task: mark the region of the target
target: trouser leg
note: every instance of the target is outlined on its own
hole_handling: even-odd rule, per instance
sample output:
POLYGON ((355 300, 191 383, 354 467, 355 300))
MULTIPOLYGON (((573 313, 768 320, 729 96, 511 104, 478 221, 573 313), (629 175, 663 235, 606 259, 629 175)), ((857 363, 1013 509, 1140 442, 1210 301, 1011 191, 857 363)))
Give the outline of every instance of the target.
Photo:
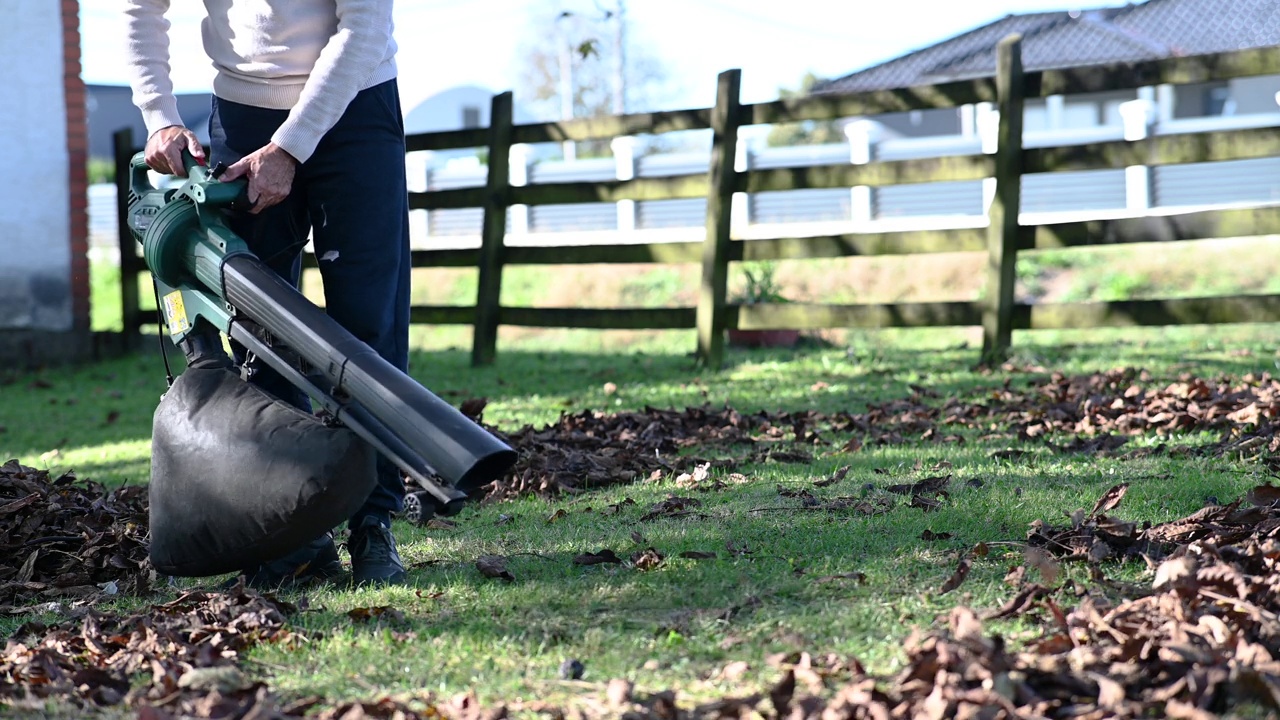
MULTIPOLYGON (((294 287, 298 287, 301 269, 301 253, 311 231, 304 186, 296 184, 291 193, 284 201, 257 214, 233 212, 227 214, 228 226, 246 242, 252 252, 264 263, 294 287)), ((210 124, 211 162, 230 165, 269 143, 272 134, 287 117, 287 112, 253 107, 215 99, 210 124)), ((263 362, 253 363, 250 381, 283 401, 309 412, 311 408, 307 395, 289 383, 278 373, 263 362)), ((246 350, 234 340, 231 344, 238 365, 246 362, 246 350)))
MULTIPOLYGON (((267 265, 296 287, 300 276, 300 251, 312 234, 323 280, 327 314, 399 370, 407 372, 410 266, 404 135, 396 83, 391 81, 359 92, 337 124, 325 136, 312 156, 298 168, 290 196, 283 202, 256 215, 244 214, 231 219, 232 228, 267 265)), ((288 113, 216 100, 210 131, 213 161, 229 164, 267 144, 288 113)), ((377 468, 378 484, 363 508, 351 520, 353 528, 370 515, 389 526, 391 514, 402 510, 404 490, 399 468, 380 455, 377 468)), ((309 407, 308 399, 268 367, 256 373, 255 383, 294 405, 309 407)), ((243 360, 243 348, 238 348, 237 358, 243 360)))
MULTIPOLYGON (((338 124, 328 133, 307 165, 307 199, 316 253, 324 285, 326 309, 330 316, 399 370, 407 372, 410 268, 408 214, 403 128, 395 82, 390 82, 359 92, 338 124)), ((358 527, 365 517, 372 516, 389 526, 391 515, 403 509, 404 486, 399 468, 382 456, 378 461, 378 484, 363 508, 351 520, 351 528, 358 527)))

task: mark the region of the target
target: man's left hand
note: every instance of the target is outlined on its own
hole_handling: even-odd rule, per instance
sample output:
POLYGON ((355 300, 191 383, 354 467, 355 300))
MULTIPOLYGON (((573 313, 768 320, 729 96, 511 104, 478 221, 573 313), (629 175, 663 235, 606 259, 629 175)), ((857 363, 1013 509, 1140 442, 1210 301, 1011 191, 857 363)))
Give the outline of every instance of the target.
POLYGON ((254 204, 250 212, 256 214, 267 208, 282 202, 289 195, 298 162, 290 154, 272 142, 264 147, 246 156, 229 167, 220 179, 227 182, 241 177, 248 177, 248 199, 254 204))

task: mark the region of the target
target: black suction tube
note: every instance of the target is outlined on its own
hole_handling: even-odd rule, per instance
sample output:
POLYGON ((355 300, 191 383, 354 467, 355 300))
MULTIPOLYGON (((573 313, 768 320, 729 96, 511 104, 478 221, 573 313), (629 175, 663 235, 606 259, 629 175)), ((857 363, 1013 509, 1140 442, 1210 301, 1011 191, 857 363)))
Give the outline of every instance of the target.
POLYGON ((332 383, 336 391, 345 392, 432 465, 441 477, 465 494, 500 477, 516 460, 516 451, 383 359, 366 344, 356 338, 251 254, 231 254, 223 264, 223 298, 238 311, 253 320, 311 364, 332 383))

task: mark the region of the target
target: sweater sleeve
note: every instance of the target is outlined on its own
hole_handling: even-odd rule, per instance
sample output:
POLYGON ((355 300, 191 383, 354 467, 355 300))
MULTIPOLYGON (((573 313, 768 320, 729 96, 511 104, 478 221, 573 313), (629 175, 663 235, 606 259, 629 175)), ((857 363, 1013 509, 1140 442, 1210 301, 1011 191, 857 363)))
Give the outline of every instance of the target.
POLYGON ((133 102, 141 111, 148 135, 162 128, 174 125, 182 125, 183 121, 178 111, 170 74, 169 33, 170 24, 165 15, 170 5, 169 0, 126 0, 127 36, 126 55, 133 102))
POLYGON ((337 0, 337 30, 325 46, 305 84, 298 102, 291 110, 287 119, 272 137, 272 141, 302 163, 311 156, 324 134, 336 124, 350 103, 383 61, 392 38, 392 0, 337 0))

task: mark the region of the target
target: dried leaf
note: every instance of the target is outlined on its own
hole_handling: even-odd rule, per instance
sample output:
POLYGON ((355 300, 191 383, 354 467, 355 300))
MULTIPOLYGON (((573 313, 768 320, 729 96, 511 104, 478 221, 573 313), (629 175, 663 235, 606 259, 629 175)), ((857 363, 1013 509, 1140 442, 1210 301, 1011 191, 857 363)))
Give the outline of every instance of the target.
POLYGON ((1185 555, 1163 561, 1158 567, 1151 587, 1158 591, 1172 589, 1182 589, 1193 590, 1198 584, 1196 578, 1197 564, 1192 557, 1185 555))
POLYGON ((624 561, 616 555, 611 549, 601 549, 594 553, 587 553, 578 555, 573 558, 573 564, 588 566, 602 564, 620 564, 624 561))
POLYGON ((1043 583, 1050 586, 1054 584, 1060 569, 1059 563, 1048 553, 1037 547, 1028 547, 1024 552, 1024 559, 1027 565, 1034 568, 1040 573, 1043 583))
POLYGON ((380 623, 384 622, 397 623, 404 622, 406 618, 402 612, 390 606, 355 607, 346 614, 354 621, 362 623, 375 622, 380 623))
POLYGON ((1110 488, 1098 499, 1089 515, 1090 519, 1102 513, 1109 512, 1119 505, 1126 493, 1129 487, 1129 483, 1120 483, 1110 488))
POLYGON ((971 559, 969 554, 964 554, 961 558, 956 568, 951 576, 940 588, 940 594, 946 594, 958 588, 964 581, 967 577, 971 568, 971 559))
POLYGON ((490 578, 501 579, 508 582, 514 581, 514 577, 508 570, 506 566, 507 558, 502 556, 490 555, 480 556, 476 563, 477 568, 483 576, 490 578))
POLYGON ((838 469, 829 477, 823 480, 814 481, 813 485, 820 488, 830 486, 845 480, 852 466, 846 465, 838 469))
POLYGON ((475 421, 480 421, 484 410, 486 408, 489 401, 487 397, 480 397, 476 398, 471 398, 463 401, 459 407, 459 411, 467 417, 475 421))
MULTIPOLYGON (((1254 505, 1261 506, 1271 506, 1280 501, 1280 488, 1269 484, 1256 486, 1248 491, 1246 495, 1247 501, 1254 505)), ((0 515, 4 515, 4 508, 0 508, 0 515)))
POLYGON ((698 560, 713 559, 717 559, 717 554, 713 552, 695 551, 685 551, 678 554, 681 558, 698 560))
POLYGON ((643 571, 647 571, 655 569, 659 567, 664 563, 665 557, 654 548, 650 547, 638 553, 632 555, 631 560, 631 564, 636 568, 643 571))

